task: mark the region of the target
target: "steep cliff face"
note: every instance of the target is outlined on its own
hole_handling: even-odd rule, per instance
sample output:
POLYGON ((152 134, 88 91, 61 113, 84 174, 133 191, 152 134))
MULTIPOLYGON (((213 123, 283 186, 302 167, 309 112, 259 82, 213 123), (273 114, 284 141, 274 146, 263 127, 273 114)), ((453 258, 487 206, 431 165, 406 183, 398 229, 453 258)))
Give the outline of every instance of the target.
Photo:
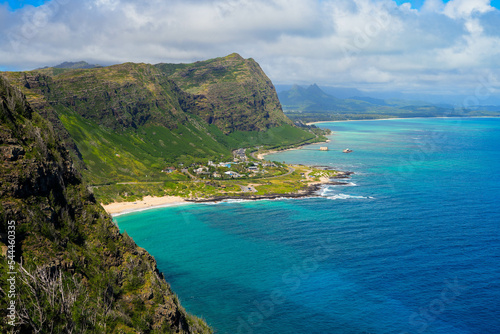
MULTIPOLYGON (((52 125, 31 108, 20 91, 12 86, 0 75, 0 202, 0 230, 2 253, 0 260, 0 317, 7 320, 7 306, 14 300, 16 307, 16 329, 22 332, 89 333, 163 333, 167 332, 188 333, 210 333, 209 327, 197 318, 187 315, 157 269, 155 260, 144 250, 136 246, 128 236, 119 234, 118 229, 88 191, 66 148, 61 142, 52 125), (15 245, 14 252, 9 253, 7 233, 9 222, 15 222, 15 245), (15 297, 9 297, 8 272, 16 271, 15 297), (16 264, 13 269, 8 267, 9 254, 16 264)), ((7 333, 13 328, 3 320, 0 324, 0 332, 7 333)))
POLYGON ((145 176, 161 178, 161 169, 167 164, 182 156, 195 158, 199 157, 230 156, 230 148, 217 139, 223 136, 220 130, 211 127, 192 112, 195 100, 192 95, 184 92, 171 80, 153 65, 127 63, 110 67, 81 70, 56 69, 52 68, 27 72, 5 72, 5 76, 25 93, 31 105, 54 125, 79 167, 86 167, 83 171, 85 176, 94 183, 100 183, 112 181, 134 181, 145 176))
POLYGON ((314 134, 295 127, 283 112, 272 83, 255 61, 233 54, 228 56, 191 64, 160 64, 156 65, 128 63, 106 67, 85 69, 47 68, 26 72, 7 72, 1 73, 25 94, 30 105, 51 122, 54 129, 60 136, 73 159, 87 180, 93 184, 103 184, 111 182, 162 181, 168 178, 160 171, 167 165, 179 163, 186 165, 199 161, 233 158, 231 151, 237 148, 262 145, 275 146, 288 145, 316 140, 314 134))
POLYGON ((5 73, 9 78, 30 91, 28 98, 38 97, 40 101, 46 100, 49 104, 57 109, 68 108, 84 118, 107 128, 119 131, 129 127, 135 128, 149 124, 157 124, 171 129, 176 127, 179 122, 186 122, 187 118, 181 105, 189 102, 190 96, 182 91, 170 80, 152 65, 126 63, 103 68, 68 70, 60 70, 55 68, 19 73, 5 73))
POLYGON ((283 112, 274 87, 271 81, 253 59, 245 59, 235 53, 228 56, 190 64, 159 64, 155 66, 164 72, 184 90, 195 95, 197 108, 193 111, 210 124, 214 124, 225 133, 230 133, 238 130, 243 131, 262 131, 286 124, 292 124, 283 112))

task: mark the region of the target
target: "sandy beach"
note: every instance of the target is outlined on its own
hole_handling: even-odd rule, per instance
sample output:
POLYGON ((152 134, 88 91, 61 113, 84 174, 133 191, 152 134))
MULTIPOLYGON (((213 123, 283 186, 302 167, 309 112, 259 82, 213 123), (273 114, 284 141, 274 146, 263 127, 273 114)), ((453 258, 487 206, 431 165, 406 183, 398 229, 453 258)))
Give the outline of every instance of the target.
MULTIPOLYGON (((278 153, 295 150, 299 150, 304 147, 315 144, 321 144, 328 143, 328 141, 326 142, 318 142, 305 144, 292 148, 285 149, 279 150, 271 150, 259 153, 256 156, 256 158, 260 160, 264 160, 264 157, 267 155, 275 153, 278 153)), ((327 135, 330 136, 332 135, 327 135)))
POLYGON ((114 215, 126 212, 130 212, 138 210, 156 207, 168 205, 174 205, 186 203, 185 199, 181 197, 177 196, 165 196, 161 197, 145 196, 142 200, 134 202, 117 202, 101 206, 110 214, 114 215))
MULTIPOLYGON (((313 125, 321 123, 329 123, 346 122, 365 121, 379 121, 386 120, 405 119, 410 119, 408 118, 398 118, 394 117, 392 118, 388 118, 372 119, 368 119, 354 120, 356 119, 350 120, 343 120, 325 121, 321 121, 309 122, 305 124, 307 125, 313 125)), ((417 118, 424 118, 422 117, 414 117, 417 118)), ((444 118, 446 117, 441 117, 444 118)))
POLYGON ((368 121, 374 121, 393 120, 397 120, 418 119, 447 119, 478 118, 499 118, 500 116, 472 116, 462 117, 454 116, 450 117, 442 116, 438 116, 434 117, 398 117, 386 118, 374 119, 346 120, 324 121, 307 122, 306 125, 312 125, 320 123, 328 123, 347 122, 368 121))
MULTIPOLYGON (((113 216, 132 212, 145 210, 159 207, 202 202, 217 202, 226 199, 251 200, 262 199, 268 199, 292 197, 306 197, 311 195, 318 190, 320 186, 330 184, 344 184, 344 182, 341 183, 332 181, 330 177, 323 176, 317 181, 313 181, 307 174, 307 179, 303 180, 307 182, 308 187, 307 191, 301 190, 295 193, 261 195, 246 197, 227 195, 229 196, 219 196, 208 198, 197 198, 187 200, 178 196, 167 196, 161 197, 145 196, 142 200, 134 202, 115 202, 107 205, 101 204, 106 211, 113 216)), ((246 187, 257 187, 261 184, 250 184, 246 187)))

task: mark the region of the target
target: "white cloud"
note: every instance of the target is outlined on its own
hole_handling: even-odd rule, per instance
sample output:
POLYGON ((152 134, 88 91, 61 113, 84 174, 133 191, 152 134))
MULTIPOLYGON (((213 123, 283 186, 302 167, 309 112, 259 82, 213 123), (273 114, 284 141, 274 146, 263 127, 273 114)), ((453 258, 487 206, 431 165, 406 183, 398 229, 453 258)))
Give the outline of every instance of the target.
POLYGON ((0 4, 0 30, 5 32, 0 38, 0 68, 27 69, 69 61, 85 60, 96 63, 109 64, 129 61, 154 63, 163 62, 187 62, 221 56, 234 52, 257 60, 275 83, 309 83, 316 82, 320 84, 385 88, 402 87, 417 90, 448 90, 452 87, 465 91, 476 84, 471 81, 500 66, 499 48, 500 36, 496 31, 500 18, 497 10, 491 7, 488 0, 452 0, 445 4, 440 0, 426 0, 419 12, 408 5, 397 6, 393 0, 183 0, 147 0, 139 2, 130 0, 52 0, 37 8, 29 6, 15 12, 9 12, 6 6, 0 4))
POLYGON ((425 1, 421 9, 422 12, 441 12, 444 8, 444 4, 442 0, 425 0, 425 1))
POLYGON ((444 9, 444 13, 448 16, 454 18, 458 18, 469 17, 474 14, 483 14, 488 12, 494 10, 494 8, 490 6, 490 0, 450 0, 446 5, 444 9))

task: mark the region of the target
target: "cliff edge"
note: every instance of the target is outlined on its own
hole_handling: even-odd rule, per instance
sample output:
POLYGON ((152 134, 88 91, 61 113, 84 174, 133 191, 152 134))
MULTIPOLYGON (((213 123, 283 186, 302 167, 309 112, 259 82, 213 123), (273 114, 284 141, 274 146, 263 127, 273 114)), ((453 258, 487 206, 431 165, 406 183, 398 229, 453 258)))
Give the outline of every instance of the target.
POLYGON ((65 146, 55 132, 52 124, 32 109, 19 89, 12 87, 4 77, 0 76, 0 153, 2 159, 0 169, 0 244, 2 251, 0 258, 0 317, 8 321, 0 321, 0 332, 115 333, 211 333, 211 329, 201 320, 186 313, 157 268, 154 258, 136 245, 126 234, 122 234, 87 189, 65 146), (14 311, 7 310, 12 304, 14 311), (11 319, 15 325, 9 324, 11 319))

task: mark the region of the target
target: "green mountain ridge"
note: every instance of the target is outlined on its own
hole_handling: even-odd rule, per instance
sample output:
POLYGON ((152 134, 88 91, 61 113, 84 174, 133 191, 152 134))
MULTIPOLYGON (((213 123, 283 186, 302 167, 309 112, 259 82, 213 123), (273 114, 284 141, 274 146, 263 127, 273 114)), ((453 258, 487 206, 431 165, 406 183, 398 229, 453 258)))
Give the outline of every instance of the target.
POLYGON ((157 268, 155 259, 125 234, 121 235, 117 227, 88 190, 79 171, 53 126, 29 105, 21 92, 0 76, 0 150, 2 157, 0 168, 0 244, 2 251, 0 258, 0 316, 7 321, 0 322, 1 333, 211 333, 211 329, 201 320, 187 314, 157 268))
POLYGON ((99 67, 103 67, 102 66, 95 64, 90 64, 84 61, 72 62, 68 62, 66 61, 62 63, 54 66, 46 66, 41 69, 49 68, 68 69, 87 69, 99 67))
POLYGON ((143 180, 164 180, 167 176, 160 171, 168 164, 179 163, 189 164, 194 161, 213 159, 228 159, 232 157, 231 151, 237 148, 261 145, 276 146, 303 143, 318 140, 315 134, 298 128, 284 115, 272 83, 255 61, 242 59, 237 53, 229 56, 191 64, 160 64, 156 65, 128 63, 99 68, 85 69, 67 69, 49 68, 26 72, 3 72, 6 78, 25 93, 30 104, 54 124, 87 180, 94 184, 143 180))
POLYGON ((247 131, 262 131, 274 127, 286 124, 291 125, 291 121, 284 115, 274 87, 271 81, 264 73, 258 64, 252 59, 243 59, 239 54, 232 54, 228 56, 190 64, 160 64, 154 65, 163 71, 185 91, 196 95, 196 106, 195 113, 204 119, 207 123, 216 125, 226 134, 236 130, 247 131))

